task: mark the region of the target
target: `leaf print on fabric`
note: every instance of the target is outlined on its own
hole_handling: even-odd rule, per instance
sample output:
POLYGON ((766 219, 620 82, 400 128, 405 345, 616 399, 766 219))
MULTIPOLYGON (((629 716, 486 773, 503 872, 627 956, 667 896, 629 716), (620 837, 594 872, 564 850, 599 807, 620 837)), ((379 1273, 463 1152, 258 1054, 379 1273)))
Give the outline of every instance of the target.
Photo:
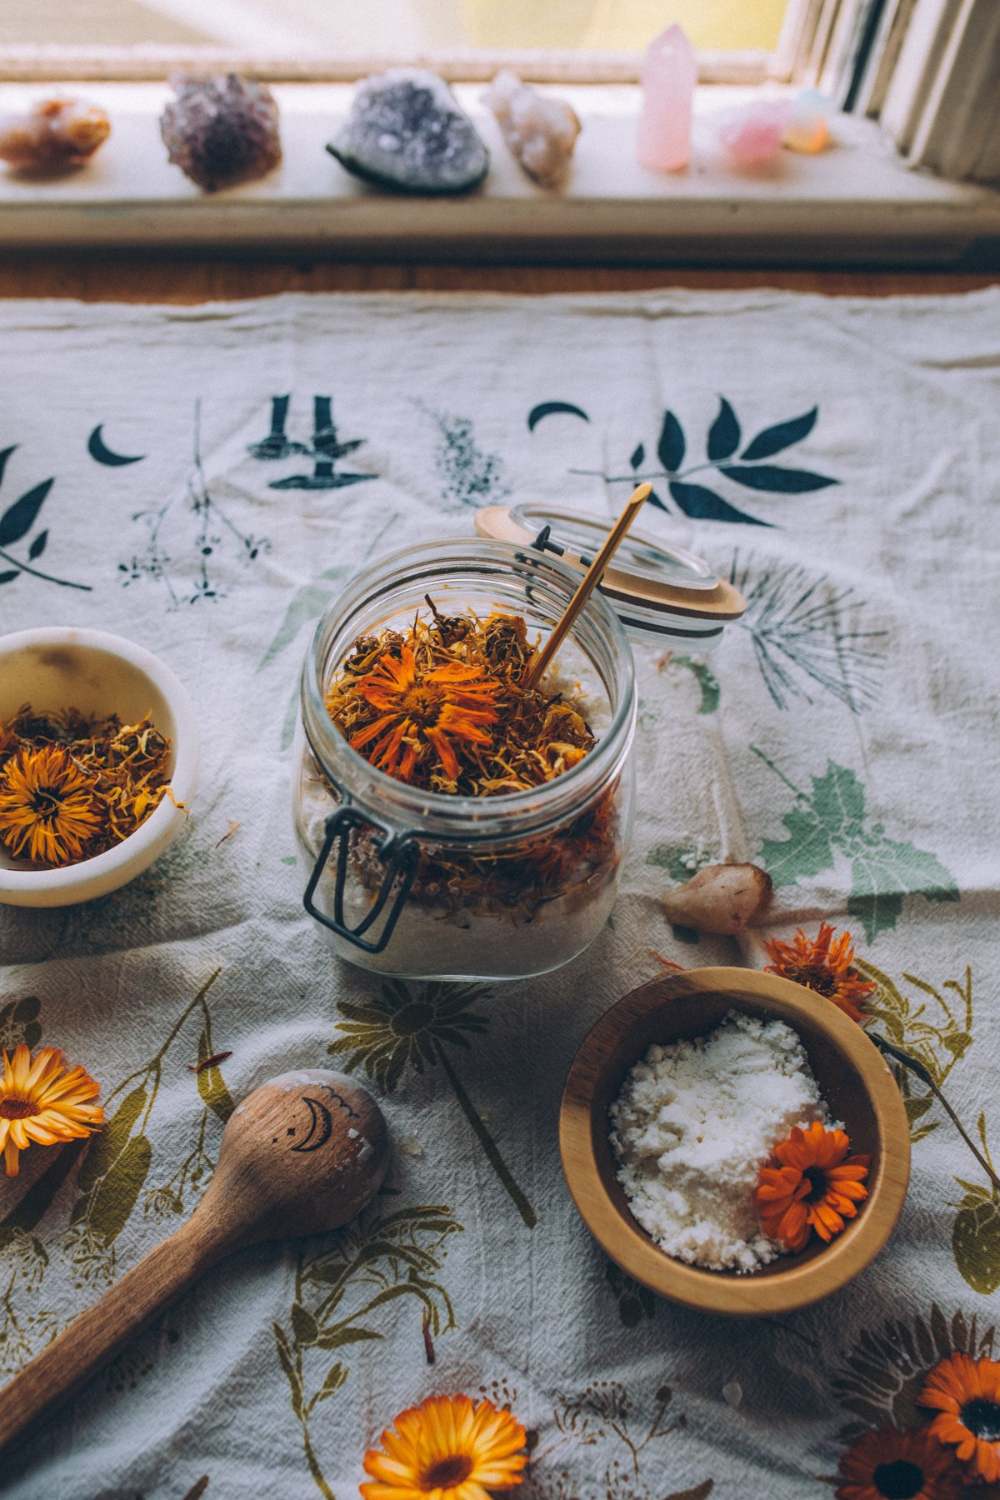
POLYGON ((784 711, 798 698, 812 703, 811 686, 820 687, 858 715, 871 707, 878 699, 888 631, 848 629, 844 616, 860 607, 851 588, 837 589, 826 574, 813 574, 800 565, 756 564, 752 553, 741 563, 738 551, 733 557, 728 580, 745 596, 747 609, 735 626, 750 633, 757 665, 773 703, 784 711))
MULTIPOLYGON (((956 1181, 965 1190, 952 1231, 952 1248, 957 1268, 971 1288, 981 1295, 990 1296, 1000 1287, 1000 1189, 994 1181, 987 1187, 956 1177, 956 1181)), ((987 1142, 985 1115, 981 1113, 978 1120, 978 1130, 984 1156, 992 1171, 994 1166, 987 1142)))
POLYGON ((605 1278, 617 1303, 620 1321, 626 1329, 635 1328, 645 1319, 652 1321, 655 1316, 655 1298, 648 1289, 632 1279, 611 1260, 607 1260, 605 1267, 605 1278))
MULTIPOLYGON (((87 592, 91 591, 91 585, 78 583, 53 575, 34 566, 46 549, 49 536, 48 528, 37 533, 28 546, 28 560, 24 560, 10 550, 28 537, 55 482, 55 478, 49 478, 31 488, 0 511, 0 560, 9 566, 0 569, 0 586, 12 583, 24 575, 59 586, 87 592)), ((10 457, 16 450, 17 444, 0 451, 0 485, 6 471, 10 457)))
POLYGON ((949 1320, 935 1303, 927 1318, 917 1314, 910 1320, 890 1319, 879 1329, 863 1328, 852 1351, 844 1358, 830 1385, 835 1400, 857 1419, 841 1429, 837 1436, 849 1441, 868 1429, 890 1422, 902 1430, 920 1424, 925 1416, 915 1404, 929 1368, 955 1350, 965 1352, 975 1359, 994 1354, 996 1326, 980 1331, 975 1313, 969 1318, 959 1309, 949 1320))
MULTIPOLYGON (((967 965, 963 981, 948 979, 938 988, 905 971, 901 980, 918 992, 920 998, 912 999, 884 973, 868 961, 857 957, 854 964, 863 977, 877 984, 876 993, 865 1002, 865 1014, 876 1022, 889 1041, 922 1063, 940 1089, 956 1063, 973 1043, 971 1031, 973 1008, 971 969, 967 965)), ((935 1104, 931 1088, 921 1090, 912 1073, 899 1063, 892 1067, 904 1101, 913 1144, 936 1130, 941 1122, 925 1118, 935 1104)))
POLYGON ((32 1052, 42 1038, 42 1028, 39 1020, 40 1002, 36 996, 28 996, 18 1000, 9 1002, 0 1009, 0 1048, 12 1053, 19 1044, 25 1044, 32 1052))
POLYGON ((193 463, 182 488, 173 490, 161 505, 134 512, 131 520, 142 523, 146 531, 146 548, 118 566, 119 580, 124 588, 146 581, 163 585, 168 593, 171 608, 224 598, 227 594, 216 573, 216 562, 232 546, 239 560, 247 567, 271 547, 268 539, 240 531, 209 489, 201 452, 202 401, 198 397, 194 405, 193 463), (187 539, 179 535, 182 518, 189 515, 193 522, 187 539), (181 569, 190 570, 184 582, 178 575, 181 569), (176 542, 169 538, 178 533, 176 542))
POLYGON ((733 463, 743 433, 734 406, 724 395, 719 397, 719 410, 710 424, 705 441, 706 461, 682 467, 690 449, 682 424, 674 411, 666 409, 655 452, 662 468, 645 471, 647 448, 643 439, 632 449, 629 474, 610 474, 596 470, 570 469, 573 474, 601 477, 608 484, 667 481, 666 488, 673 505, 668 504, 656 490, 649 497, 650 505, 695 519, 764 526, 773 524, 744 510, 702 482, 690 483, 690 476, 714 469, 718 476, 753 491, 775 495, 798 495, 818 491, 841 482, 835 478, 809 470, 762 462, 805 438, 812 431, 818 417, 819 406, 800 416, 772 425, 759 433, 733 463))
POLYGON ((718 710, 721 692, 719 682, 712 670, 703 662, 688 656, 678 656, 668 652, 658 663, 658 670, 662 672, 667 669, 681 668, 692 675, 700 691, 700 701, 697 711, 698 715, 710 715, 718 710))
MULTIPOLYGON (((310 583, 302 586, 296 590, 274 637, 255 668, 255 675, 263 671, 274 660, 295 643, 302 629, 319 618, 339 592, 335 585, 353 571, 349 565, 337 565, 323 571, 310 583)), ((291 690, 282 727, 280 747, 284 752, 292 745, 299 700, 299 684, 296 679, 291 690)), ((391 532, 398 520, 398 513, 392 512, 382 525, 373 532, 364 553, 365 561, 378 550, 386 534, 391 532)))
MULTIPOLYGON (((112 1089, 105 1102, 105 1128, 93 1138, 76 1178, 78 1195, 63 1243, 74 1265, 78 1287, 103 1282, 109 1285, 116 1275, 116 1241, 138 1205, 153 1162, 153 1148, 147 1130, 158 1095, 165 1057, 193 1012, 201 1007, 204 1025, 209 1025, 206 997, 222 970, 216 970, 190 1001, 156 1054, 112 1089)), ((184 1211, 183 1189, 197 1171, 196 1189, 205 1187, 215 1166, 204 1152, 206 1105, 196 1146, 179 1173, 162 1188, 150 1190, 145 1205, 158 1213, 184 1211)))
MULTIPOLYGON (((673 1411, 674 1392, 666 1382, 660 1385, 651 1398, 636 1399, 622 1381, 595 1380, 579 1393, 558 1398, 551 1420, 555 1435, 548 1443, 533 1434, 529 1435, 530 1469, 525 1489, 525 1500, 575 1500, 583 1493, 607 1500, 663 1500, 664 1439, 686 1427, 686 1417, 673 1411), (581 1477, 598 1481, 599 1489, 581 1491, 578 1483, 581 1477), (657 1473, 648 1471, 647 1460, 654 1460, 657 1473)), ((714 1490, 714 1480, 707 1479, 694 1486, 672 1492, 664 1500, 705 1500, 714 1490)))
POLYGON ((439 438, 434 457, 436 471, 441 485, 441 498, 456 508, 476 507, 499 502, 511 494, 511 488, 505 474, 503 461, 498 454, 483 451, 476 442, 473 421, 469 418, 433 410, 418 402, 418 408, 433 421, 438 430, 439 438))
POLYGON ((468 1010, 472 1002, 486 993, 481 986, 438 983, 427 983, 418 994, 400 980, 388 980, 379 994, 366 1002, 338 1001, 343 1035, 326 1049, 332 1057, 346 1058, 349 1070, 363 1065, 366 1076, 384 1093, 393 1093, 408 1067, 422 1075, 425 1065, 441 1065, 456 1098, 496 1174, 529 1230, 537 1223, 537 1215, 508 1168, 494 1140, 464 1088, 446 1050, 455 1045, 469 1050, 469 1036, 483 1035, 489 1028, 487 1019, 468 1010))
POLYGON ((381 1340, 385 1335, 373 1322, 374 1315, 391 1304, 417 1301, 430 1332, 435 1336, 456 1326, 451 1299, 439 1279, 451 1236, 463 1230, 449 1206, 430 1205, 383 1214, 374 1206, 353 1224, 320 1242, 327 1247, 316 1252, 316 1241, 305 1242, 299 1253, 289 1328, 273 1323, 278 1359, 289 1385, 292 1409, 301 1426, 303 1446, 310 1473, 324 1500, 334 1500, 316 1453, 309 1424, 318 1406, 345 1385, 351 1369, 344 1351, 354 1345, 381 1340))
POLYGON ((865 806, 865 789, 853 770, 829 761, 823 777, 812 777, 812 791, 807 794, 798 789, 756 745, 750 748, 795 794, 799 803, 781 818, 790 837, 784 840, 764 839, 759 859, 778 887, 790 886, 834 868, 836 854, 850 862, 851 887, 847 911, 861 920, 869 943, 882 931, 893 930, 901 914, 905 894, 920 895, 931 901, 957 901, 960 895, 953 876, 931 852, 888 838, 881 823, 869 824, 865 806))

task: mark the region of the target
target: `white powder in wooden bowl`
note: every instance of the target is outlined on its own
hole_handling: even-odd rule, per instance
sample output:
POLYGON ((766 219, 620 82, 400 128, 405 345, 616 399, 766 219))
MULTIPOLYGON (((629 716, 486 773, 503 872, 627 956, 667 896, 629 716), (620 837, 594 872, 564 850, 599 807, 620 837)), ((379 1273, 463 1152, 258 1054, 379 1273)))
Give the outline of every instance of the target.
POLYGON ((708 1035, 666 1046, 652 1045, 628 1075, 611 1110, 611 1144, 618 1162, 617 1173, 635 1218, 665 1252, 688 1263, 715 1270, 753 1271, 776 1258, 782 1247, 762 1234, 753 1194, 760 1168, 791 1129, 818 1120, 828 1127, 831 1122, 797 1033, 781 1021, 765 1022, 734 1010, 708 1035))

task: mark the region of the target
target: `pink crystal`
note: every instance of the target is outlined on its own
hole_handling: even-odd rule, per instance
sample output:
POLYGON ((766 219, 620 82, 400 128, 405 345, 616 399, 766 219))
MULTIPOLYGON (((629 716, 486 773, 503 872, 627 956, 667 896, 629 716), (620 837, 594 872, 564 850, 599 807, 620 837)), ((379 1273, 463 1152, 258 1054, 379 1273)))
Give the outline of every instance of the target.
POLYGON ((782 140, 791 118, 792 106, 788 100, 756 102, 721 116, 717 127, 719 140, 732 159, 740 165, 759 165, 775 158, 781 148, 782 140))
POLYGON ((694 91, 697 79, 697 62, 695 52, 681 27, 675 23, 653 40, 647 49, 642 67, 642 101, 637 129, 636 158, 641 166, 662 172, 679 170, 688 164, 690 156, 692 111, 694 91))

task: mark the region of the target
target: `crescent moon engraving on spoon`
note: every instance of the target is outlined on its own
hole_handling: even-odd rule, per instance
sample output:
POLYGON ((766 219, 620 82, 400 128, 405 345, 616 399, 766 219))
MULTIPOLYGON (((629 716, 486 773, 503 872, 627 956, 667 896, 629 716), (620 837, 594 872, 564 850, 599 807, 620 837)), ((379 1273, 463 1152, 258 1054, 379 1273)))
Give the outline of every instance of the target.
POLYGON ((310 1096, 303 1096, 303 1102, 309 1106, 311 1119, 309 1135, 301 1142, 294 1145, 289 1149, 295 1152, 312 1152, 321 1148, 329 1139, 332 1133, 332 1119, 330 1110, 317 1099, 310 1096))
POLYGON ((90 455, 96 461, 106 466, 123 466, 133 464, 143 460, 145 455, 126 456, 115 452, 107 447, 102 436, 103 424, 99 424, 91 433, 87 445, 90 455))

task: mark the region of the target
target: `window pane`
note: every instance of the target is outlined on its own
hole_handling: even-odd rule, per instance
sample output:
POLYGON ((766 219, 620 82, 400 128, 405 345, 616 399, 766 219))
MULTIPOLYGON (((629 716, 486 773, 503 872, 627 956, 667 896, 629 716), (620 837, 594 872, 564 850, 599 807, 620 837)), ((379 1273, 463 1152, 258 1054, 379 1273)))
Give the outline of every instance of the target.
POLYGON ((119 46, 146 43, 186 46, 200 44, 238 48, 247 53, 285 54, 305 58, 339 49, 397 55, 433 48, 629 50, 639 50, 671 20, 679 20, 699 50, 774 49, 787 0, 672 0, 666 7, 661 0, 365 0, 211 0, 95 0, 0 0, 0 47, 37 44, 119 46))

